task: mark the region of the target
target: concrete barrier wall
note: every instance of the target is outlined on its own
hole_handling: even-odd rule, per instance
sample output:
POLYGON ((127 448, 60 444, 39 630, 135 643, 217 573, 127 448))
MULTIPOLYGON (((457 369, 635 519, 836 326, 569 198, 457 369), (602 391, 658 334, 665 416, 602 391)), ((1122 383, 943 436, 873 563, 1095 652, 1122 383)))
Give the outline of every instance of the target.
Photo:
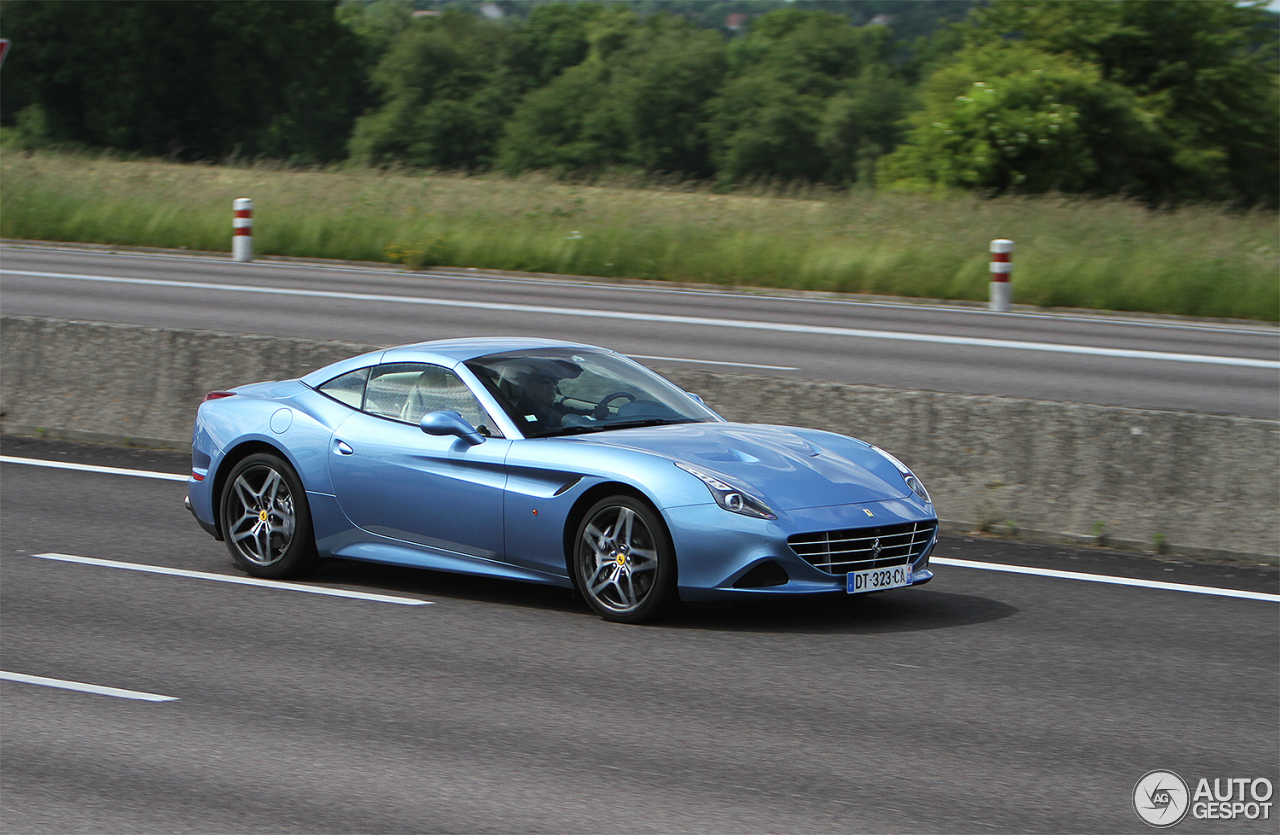
MULTIPOLYGON (((922 476, 947 527, 1093 542, 1101 536, 1109 544, 1188 555, 1252 558, 1274 563, 1280 553, 1280 424, 1264 420, 941 393, 906 391, 844 384, 690 371, 687 366, 654 366, 730 420, 808 426, 853 435, 892 451, 922 476)), ((185 448, 195 409, 206 392, 254 381, 290 378, 374 346, 7 316, 0 317, 0 432, 185 448)))

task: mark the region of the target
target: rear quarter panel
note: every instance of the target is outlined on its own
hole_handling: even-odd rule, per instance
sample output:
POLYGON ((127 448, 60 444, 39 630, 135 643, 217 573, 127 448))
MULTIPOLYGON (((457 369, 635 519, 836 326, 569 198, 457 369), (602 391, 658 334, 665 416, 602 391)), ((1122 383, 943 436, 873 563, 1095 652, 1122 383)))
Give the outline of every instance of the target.
POLYGON ((198 466, 203 455, 209 457, 208 474, 204 481, 189 481, 189 494, 198 516, 205 521, 213 521, 221 483, 250 443, 270 446, 288 460, 300 477, 308 493, 333 495, 326 452, 334 429, 353 413, 351 409, 306 387, 296 380, 280 383, 261 383, 235 389, 236 396, 205 402, 198 410, 193 433, 193 466, 198 466))

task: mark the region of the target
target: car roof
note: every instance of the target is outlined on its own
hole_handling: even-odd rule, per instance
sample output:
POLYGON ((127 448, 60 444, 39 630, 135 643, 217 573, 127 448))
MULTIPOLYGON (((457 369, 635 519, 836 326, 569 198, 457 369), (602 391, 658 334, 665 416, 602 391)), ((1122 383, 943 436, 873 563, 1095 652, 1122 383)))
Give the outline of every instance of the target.
POLYGON ((300 378, 302 382, 313 388, 337 376, 370 365, 393 362, 428 362, 451 367, 459 363, 489 354, 561 348, 581 350, 608 351, 596 346, 559 340, 528 337, 466 337, 414 343, 371 352, 337 362, 316 370, 300 378))
POLYGON ((431 356, 456 361, 464 361, 491 354, 518 351, 558 348, 605 350, 589 345, 559 340, 525 337, 467 337, 415 343, 388 349, 382 361, 409 361, 407 357, 431 356))

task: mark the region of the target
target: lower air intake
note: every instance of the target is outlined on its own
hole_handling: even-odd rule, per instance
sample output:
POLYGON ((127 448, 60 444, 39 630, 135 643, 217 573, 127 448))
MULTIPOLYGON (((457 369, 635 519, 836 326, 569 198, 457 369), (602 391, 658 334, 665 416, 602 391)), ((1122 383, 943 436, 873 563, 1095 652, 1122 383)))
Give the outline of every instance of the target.
POLYGON ((767 561, 756 566, 734 583, 734 588, 742 589, 771 587, 785 585, 790 579, 785 570, 775 562, 767 561))

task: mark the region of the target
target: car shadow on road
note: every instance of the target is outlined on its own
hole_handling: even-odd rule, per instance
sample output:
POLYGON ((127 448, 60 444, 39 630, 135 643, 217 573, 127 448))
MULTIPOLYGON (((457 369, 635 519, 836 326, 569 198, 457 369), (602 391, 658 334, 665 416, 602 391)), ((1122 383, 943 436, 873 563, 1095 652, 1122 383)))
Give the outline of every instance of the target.
POLYGON ((673 628, 746 632, 838 634, 878 634, 954 628, 996 621, 1018 613, 1016 607, 994 599, 979 596, 921 589, 904 590, 853 597, 835 595, 812 598, 780 598, 776 600, 746 600, 729 603, 685 605, 665 620, 663 624, 673 628))
POLYGON ((588 607, 569 590, 552 586, 418 568, 335 558, 325 559, 319 570, 308 577, 307 581, 393 595, 414 595, 429 599, 448 599, 485 602, 564 612, 579 610, 586 614, 588 607))
MULTIPOLYGON (((1020 611, 1016 607, 991 598, 920 588, 858 596, 834 595, 739 600, 721 603, 681 604, 650 626, 660 628, 744 632, 876 634, 942 629, 979 624, 1006 618, 1020 611)), ((420 595, 429 599, 450 599, 567 613, 578 612, 587 618, 595 618, 584 602, 567 589, 412 568, 330 558, 310 580, 394 594, 420 595)))

